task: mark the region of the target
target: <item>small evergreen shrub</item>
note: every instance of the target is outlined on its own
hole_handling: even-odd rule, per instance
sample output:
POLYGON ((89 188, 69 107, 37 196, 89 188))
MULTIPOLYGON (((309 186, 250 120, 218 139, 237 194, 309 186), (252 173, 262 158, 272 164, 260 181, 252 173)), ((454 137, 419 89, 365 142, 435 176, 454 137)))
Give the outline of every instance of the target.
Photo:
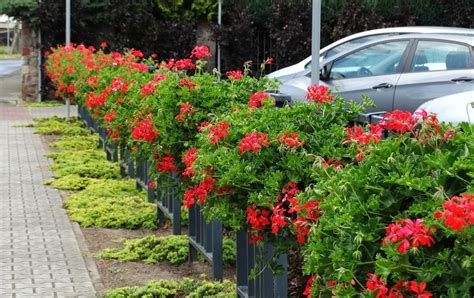
POLYGON ((185 297, 189 298, 202 297, 236 297, 236 290, 235 285, 232 281, 225 280, 221 282, 199 281, 187 278, 184 278, 178 281, 168 280, 150 281, 142 287, 127 287, 109 290, 106 294, 106 297, 113 298, 121 298, 162 297, 185 297))
POLYGON ((71 219, 77 222, 84 227, 119 228, 137 229, 138 228, 155 228, 156 216, 156 209, 155 205, 147 202, 145 193, 137 191, 133 180, 102 180, 95 183, 91 184, 82 191, 71 195, 68 200, 64 205, 71 219))
MULTIPOLYGON (((108 259, 113 259, 123 261, 136 261, 143 260, 146 264, 151 264, 159 262, 167 261, 173 264, 179 264, 183 263, 188 259, 189 251, 189 245, 188 236, 184 235, 156 236, 151 235, 143 238, 129 240, 125 239, 121 241, 124 247, 121 249, 106 249, 97 255, 99 258, 108 259)), ((223 254, 225 264, 235 264, 236 258, 236 250, 235 241, 228 238, 224 238, 223 254)))

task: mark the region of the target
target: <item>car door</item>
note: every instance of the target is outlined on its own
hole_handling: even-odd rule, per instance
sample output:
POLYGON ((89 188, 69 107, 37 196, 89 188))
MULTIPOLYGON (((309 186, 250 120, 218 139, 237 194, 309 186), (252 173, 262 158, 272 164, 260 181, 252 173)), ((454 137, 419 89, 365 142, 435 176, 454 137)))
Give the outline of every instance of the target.
POLYGON ((401 39, 382 42, 357 50, 335 60, 331 64, 329 73, 324 81, 334 92, 347 100, 351 100, 360 101, 363 95, 370 97, 378 107, 370 108, 368 111, 392 110, 395 87, 399 79, 403 63, 408 54, 410 45, 412 41, 409 39, 401 39))
POLYGON ((418 106, 431 99, 462 92, 474 90, 474 74, 472 49, 469 45, 452 41, 425 39, 421 39, 416 42, 416 46, 411 57, 406 69, 402 74, 395 89, 394 109, 399 109, 413 112, 418 106))

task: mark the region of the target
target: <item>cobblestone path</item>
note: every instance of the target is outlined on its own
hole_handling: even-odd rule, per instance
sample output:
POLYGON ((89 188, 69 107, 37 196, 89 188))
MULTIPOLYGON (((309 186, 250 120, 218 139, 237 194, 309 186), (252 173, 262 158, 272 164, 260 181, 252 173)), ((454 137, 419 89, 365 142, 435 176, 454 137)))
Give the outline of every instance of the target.
POLYGON ((58 191, 42 184, 42 180, 50 178, 49 162, 45 155, 45 148, 39 136, 34 134, 32 128, 22 127, 14 127, 15 124, 22 124, 31 122, 32 117, 41 117, 62 112, 65 108, 25 108, 0 104, 0 297, 96 297, 92 281, 71 224, 65 212, 61 207, 61 198, 58 191))

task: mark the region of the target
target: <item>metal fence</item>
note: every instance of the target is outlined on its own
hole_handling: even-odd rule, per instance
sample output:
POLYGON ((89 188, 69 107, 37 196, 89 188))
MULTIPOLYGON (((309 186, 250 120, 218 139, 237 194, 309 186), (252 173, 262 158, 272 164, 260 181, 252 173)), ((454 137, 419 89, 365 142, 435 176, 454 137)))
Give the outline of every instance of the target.
POLYGON ((167 176, 163 176, 158 179, 156 185, 156 192, 157 214, 158 224, 163 225, 165 224, 167 219, 171 221, 172 225, 173 235, 180 235, 181 233, 182 220, 181 217, 181 200, 178 196, 178 188, 180 181, 176 173, 172 173, 171 175, 167 176))
POLYGON ((189 223, 188 227, 189 243, 189 259, 191 262, 197 260, 197 253, 200 253, 212 266, 213 278, 216 280, 223 280, 223 227, 221 221, 215 220, 210 223, 207 222, 202 211, 202 207, 196 204, 189 208, 189 223))

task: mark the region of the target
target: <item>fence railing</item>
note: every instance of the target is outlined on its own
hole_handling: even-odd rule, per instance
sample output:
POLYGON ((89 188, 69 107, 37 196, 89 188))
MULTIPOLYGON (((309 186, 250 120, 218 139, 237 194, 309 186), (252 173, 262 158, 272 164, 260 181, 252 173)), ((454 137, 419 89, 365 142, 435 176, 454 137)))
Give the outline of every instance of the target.
POLYGON ((273 272, 269 265, 272 261, 273 251, 273 247, 269 242, 264 242, 263 247, 260 248, 249 242, 248 234, 244 229, 237 233, 237 292, 238 296, 243 298, 256 297, 275 297, 284 298, 288 297, 288 259, 286 254, 280 255, 276 261, 277 269, 280 271, 273 272), (254 279, 249 278, 252 269, 256 270, 259 272, 254 279), (261 256, 260 260, 257 256, 261 256))
POLYGON ((120 144, 120 172, 122 177, 126 177, 133 178, 135 177, 135 173, 134 162, 130 155, 130 153, 126 148, 124 144, 120 144))
POLYGON ((216 280, 223 280, 223 227, 221 222, 217 220, 207 223, 202 210, 201 206, 195 204, 189 208, 189 223, 188 227, 189 243, 189 259, 191 262, 197 260, 197 253, 200 253, 212 266, 213 278, 216 280))
POLYGON ((175 171, 169 176, 163 176, 158 179, 156 185, 156 192, 157 214, 158 224, 163 225, 165 224, 167 219, 171 221, 172 225, 173 235, 180 235, 181 233, 182 220, 181 217, 181 201, 178 195, 177 189, 180 182, 175 171))

